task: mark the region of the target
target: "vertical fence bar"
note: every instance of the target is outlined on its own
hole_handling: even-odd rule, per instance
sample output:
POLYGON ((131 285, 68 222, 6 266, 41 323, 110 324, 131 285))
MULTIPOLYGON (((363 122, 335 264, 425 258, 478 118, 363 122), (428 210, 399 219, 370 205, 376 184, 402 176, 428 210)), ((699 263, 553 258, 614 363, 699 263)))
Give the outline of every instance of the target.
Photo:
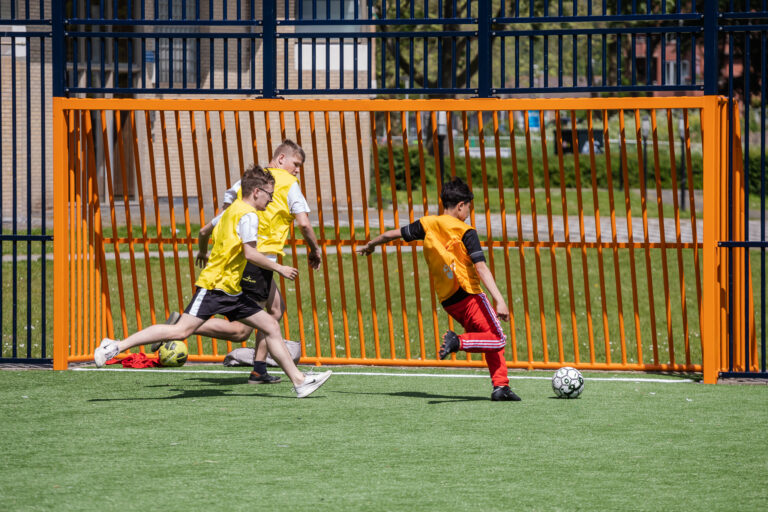
MULTIPOLYGON (((721 251, 717 246, 719 226, 721 215, 719 196, 721 189, 718 176, 718 167, 722 159, 720 152, 722 143, 717 123, 722 119, 720 115, 721 106, 719 98, 711 95, 705 99, 705 105, 701 112, 703 137, 702 146, 706 154, 703 160, 703 182, 704 198, 703 213, 704 217, 702 281, 702 312, 701 317, 702 327, 701 331, 702 341, 702 370, 704 383, 716 384, 720 367, 719 352, 721 327, 720 296, 722 292, 722 283, 719 273, 719 255, 721 251)), ((707 5, 714 4, 713 0, 706 0, 707 5)))
POLYGON ((74 248, 71 252, 73 260, 74 270, 73 275, 74 293, 72 301, 72 308, 75 315, 74 322, 75 336, 73 340, 77 355, 83 355, 84 331, 83 270, 83 226, 84 228, 82 199, 83 193, 82 160, 81 111, 75 111, 72 118, 73 124, 73 143, 74 159, 70 194, 74 201, 69 205, 72 211, 74 248))
POLYGON ((704 68, 704 95, 714 95, 718 94, 718 82, 720 69, 718 65, 718 57, 719 53, 718 46, 718 4, 718 0, 704 0, 703 24, 704 44, 704 60, 707 64, 704 68))
MULTIPOLYGON (((310 291, 310 298, 312 309, 312 317, 316 346, 319 346, 319 332, 314 277, 314 269, 308 265, 308 272, 310 291)), ((296 284, 296 294, 298 315, 299 327, 301 331, 302 351, 302 357, 306 357, 306 350, 307 344, 304 332, 304 323, 301 302, 300 283, 297 279, 296 284)), ((302 147, 301 122, 299 112, 295 111, 294 116, 296 127, 296 141, 299 146, 302 147)), ((300 179, 302 194, 307 198, 307 193, 305 177, 305 161, 300 168, 300 179)), ((320 237, 324 236, 321 230, 320 237)), ((308 115, 312 116, 311 111, 308 115)))
MULTIPOLYGON (((605 358, 605 363, 610 365, 612 360, 609 325, 607 310, 602 237, 601 228, 598 192, 594 134, 593 117, 593 110, 587 110, 589 152, 592 195, 594 212, 595 226, 595 241, 597 245, 598 273, 599 277, 603 327, 605 358)), ((607 124, 607 119, 603 118, 603 123, 607 124)))
POLYGON ((638 360, 638 364, 642 364, 644 360, 642 350, 642 343, 639 313, 639 304, 637 282, 637 276, 635 256, 635 243, 633 230, 631 205, 628 172, 628 160, 627 143, 624 110, 619 110, 622 173, 625 207, 625 215, 627 228, 629 247, 630 276, 632 285, 633 313, 635 327, 636 347, 638 360))
POLYGON ((110 213, 111 229, 111 240, 113 245, 115 264, 117 272, 117 276, 121 321, 124 338, 128 332, 124 295, 122 269, 116 216, 113 186, 113 178, 111 166, 111 159, 109 148, 109 137, 107 127, 107 121, 106 110, 101 110, 101 119, 102 141, 104 149, 104 160, 105 164, 108 198, 110 213))
POLYGON ((556 144, 558 155, 558 163, 560 183, 561 203, 566 253, 566 263, 569 293, 569 301, 571 316, 572 338, 574 353, 574 362, 578 363, 580 359, 578 327, 576 313, 573 280, 572 245, 570 239, 570 231, 568 215, 566 190, 565 185, 563 145, 562 124, 562 119, 560 110, 556 110, 555 114, 556 130, 556 144))
POLYGON ((86 351, 91 354, 99 340, 96 325, 98 317, 96 313, 96 270, 95 266, 96 250, 95 210, 99 201, 98 190, 94 169, 95 163, 89 151, 89 146, 92 140, 90 128, 86 122, 86 118, 90 117, 90 111, 85 111, 83 115, 82 127, 84 142, 85 171, 88 177, 87 204, 88 246, 88 281, 89 315, 88 319, 89 325, 88 337, 89 345, 86 351))
MULTIPOLYGON (((63 107, 63 99, 54 96, 52 103, 53 107, 53 160, 54 222, 54 233, 53 248, 54 252, 53 333, 53 369, 58 370, 64 370, 68 368, 68 352, 69 348, 68 327, 69 306, 68 293, 68 284, 69 280, 67 251, 68 240, 65 234, 68 230, 67 207, 67 163, 68 157, 66 112, 63 107)), ((54 11, 63 9, 63 4, 59 7, 54 7, 54 11)))
MULTIPOLYGON (((614 276, 616 289, 618 322, 619 331, 621 346, 621 360, 622 364, 627 364, 626 335, 625 331, 621 277, 620 263, 619 259, 617 225, 616 220, 616 206, 613 189, 612 163, 611 159, 608 114, 608 110, 603 110, 603 135, 606 166, 607 186, 609 197, 610 218, 611 226, 611 241, 614 269, 614 276)), ((621 184, 622 175, 619 178, 621 184)))
MULTIPOLYGON (((376 121, 375 112, 369 112, 371 135, 372 150, 373 156, 374 178, 376 186, 376 196, 379 226, 380 232, 384 232, 383 210, 381 188, 381 176, 379 158, 378 144, 376 134, 376 121)), ((373 272, 371 260, 372 259, 368 258, 369 265, 368 269, 369 273, 369 281, 371 289, 371 295, 374 300, 372 304, 372 318, 374 329, 375 357, 381 359, 381 343, 379 337, 378 315, 375 300, 376 296, 373 285, 374 281, 372 276, 373 272)), ((382 247, 382 266, 386 274, 387 268, 385 263, 386 253, 382 247)), ((371 240, 370 225, 366 224, 366 239, 371 240)), ((384 285, 385 291, 388 297, 388 281, 385 273, 384 285)), ((391 327, 391 320, 388 313, 387 318, 388 323, 391 327)))
MULTIPOLYGON (((389 271, 387 257, 387 245, 381 245, 382 261, 384 269, 385 297, 387 312, 387 318, 389 330, 390 354, 390 358, 394 359, 396 356, 394 340, 394 331, 390 293, 389 278, 389 271)), ((386 112, 385 128, 386 134, 388 160, 390 183, 392 199, 392 209, 394 217, 393 222, 396 228, 399 224, 397 217, 397 210, 396 183, 394 179, 394 173, 393 160, 391 116, 390 112, 386 112)), ((388 230, 384 218, 382 205, 379 203, 379 222, 380 232, 383 233, 388 230)), ((379 188, 378 192, 380 203, 381 201, 381 191, 379 188)), ((377 181, 381 177, 377 175, 377 181)))
POLYGON ((548 228, 548 240, 550 247, 550 261, 552 276, 553 296, 558 352, 558 362, 564 362, 564 354, 562 325, 560 309, 559 288, 557 273, 557 262, 552 208, 551 189, 549 170, 545 116, 546 111, 539 111, 541 130, 541 145, 544 181, 546 211, 548 228))
POLYGON ((154 149, 154 139, 152 135, 152 129, 149 111, 145 111, 145 124, 148 156, 153 198, 153 204, 155 215, 155 231, 157 239, 157 243, 161 281, 162 297, 164 309, 164 313, 167 317, 170 312, 168 297, 168 292, 164 248, 164 243, 162 231, 162 219, 160 210, 156 167, 154 149))
MULTIPOLYGON (((362 203, 364 230, 364 240, 370 240, 370 232, 368 206, 367 202, 370 185, 365 182, 368 175, 365 171, 362 142, 362 134, 360 122, 360 111, 354 111, 355 127, 355 131, 357 147, 359 179, 361 187, 360 196, 362 203)), ((373 270, 371 258, 366 258, 368 274, 371 305, 372 319, 374 338, 375 344, 378 345, 378 324, 376 316, 376 310, 375 293, 373 281, 373 270)), ((361 359, 367 359, 365 333, 362 312, 358 312, 361 359)), ((357 275, 356 230, 351 228, 351 235, 353 262, 355 266, 355 275, 357 275)), ((359 287, 356 287, 356 299, 359 305, 360 298, 359 295, 359 287)))
MULTIPOLYGON (((673 195, 672 193, 675 222, 675 232, 677 249, 678 275, 681 298, 681 309, 683 329, 683 336, 686 365, 690 365, 691 361, 690 354, 690 344, 687 305, 687 299, 683 261, 680 216, 680 211, 676 192, 678 188, 677 163, 675 149, 675 141, 671 109, 667 109, 667 127, 669 136, 670 162, 672 186, 673 195)), ((680 161, 684 167, 684 155, 680 154, 680 161)), ((693 183, 690 183, 690 188, 693 188, 693 183)))
POLYGON ((228 143, 227 144, 226 128, 225 111, 219 111, 219 126, 221 146, 221 152, 223 160, 226 188, 229 189, 232 185, 231 174, 231 169, 229 164, 228 143))
POLYGON ((591 307, 591 293, 589 281, 588 262, 586 243, 582 190, 580 166, 579 161, 579 151, 577 123, 575 110, 571 110, 571 132, 575 171, 577 204, 579 215, 580 250, 581 254, 584 291, 588 333, 590 360, 591 364, 595 362, 593 321, 591 307))
MULTIPOLYGON (((357 283, 358 269, 357 254, 355 250, 357 245, 355 232, 356 232, 353 205, 350 172, 345 173, 345 196, 347 207, 352 265, 353 275, 357 283)), ((360 291, 360 287, 355 285, 355 310, 358 329, 359 343, 359 347, 361 354, 365 353, 365 333, 362 317, 362 305, 360 291)), ((346 112, 339 111, 339 118, 341 137, 342 141, 347 141, 346 121, 345 120, 346 112)), ((343 144, 342 148, 344 167, 346 169, 350 169, 349 162, 349 155, 347 144, 343 144)), ((361 152, 361 142, 358 136, 356 140, 358 146, 359 166, 361 174, 363 172, 363 168, 361 152)), ((345 341, 346 357, 351 357, 349 337, 348 335, 345 341)), ((361 189, 360 198, 366 195, 363 176, 361 176, 361 189)))
MULTIPOLYGON (((392 203, 393 219, 393 224, 396 229, 400 227, 396 180, 394 166, 394 159, 392 145, 392 129, 391 116, 388 115, 387 137, 389 156, 389 167, 392 203)), ((401 316, 403 324, 403 331, 405 343, 405 349, 408 353, 410 349, 407 311, 404 284, 404 280, 401 269, 403 268, 402 249, 400 242, 398 241, 395 246, 398 272, 400 297, 401 301, 401 316)), ((407 143, 407 139, 403 139, 403 145, 404 159, 406 176, 410 178, 410 162, 409 149, 407 143)), ((392 357, 396 359, 396 349, 394 343, 394 337, 392 337, 392 357)), ((408 354, 405 358, 409 358, 408 354)))
POLYGON ((277 37, 276 24, 276 7, 275 2, 266 1, 262 3, 263 14, 262 36, 263 74, 262 80, 263 98, 275 98, 277 93, 276 89, 277 85, 276 68, 276 41, 277 37))
POLYGON ((141 171, 138 134, 136 124, 136 111, 130 110, 130 123, 134 162, 136 173, 136 180, 139 205, 141 228, 141 234, 146 273, 147 289, 146 293, 149 304, 150 320, 151 325, 157 323, 155 308, 154 294, 149 247, 147 224, 142 174, 141 171))
MULTIPOLYGON (((119 170, 121 178, 123 203, 125 214, 125 218, 127 233, 127 239, 130 262, 131 276, 131 282, 133 293, 135 314, 137 325, 137 329, 141 330, 143 326, 141 318, 140 303, 136 270, 135 250, 128 192, 128 169, 125 152, 122 127, 123 121, 120 110, 114 111, 116 127, 116 135, 117 141, 119 170)), ((113 235, 117 238, 117 232, 113 235)), ((128 335, 127 330, 124 336, 128 335)), ((119 172, 116 168, 114 172, 119 172)), ((143 350, 142 346, 139 350, 143 350)))
MULTIPOLYGON (((337 196, 338 190, 336 186, 336 181, 334 169, 334 161, 332 135, 329 112, 325 110, 324 114, 326 147, 327 149, 328 167, 328 172, 330 180, 331 196, 331 203, 333 219, 334 233, 334 240, 337 263, 339 288, 341 294, 340 299, 343 332, 345 347, 345 355, 349 358, 349 334, 344 277, 342 248, 340 240, 340 234, 337 196)), ((336 349, 335 336, 330 336, 330 341, 331 357, 336 358, 336 349)), ((328 302, 330 306, 330 295, 328 295, 328 302)), ((328 286, 326 285, 327 294, 329 293, 328 286)))
POLYGON ((644 148, 645 141, 643 139, 639 109, 635 109, 634 112, 637 150, 638 158, 639 177, 641 192, 641 208, 643 227, 643 240, 646 270, 646 282, 648 286, 648 292, 651 334, 654 364, 659 364, 658 353, 658 336, 656 327, 655 306, 655 298, 653 284, 652 264, 651 264, 649 232, 647 209, 647 188, 646 184, 647 176, 645 170, 646 163, 645 159, 644 148))
MULTIPOLYGON (((414 281, 414 292, 416 303, 417 323, 419 331, 419 358, 425 359, 424 329, 419 278, 419 271, 417 250, 415 244, 411 244, 411 250, 414 281)), ((419 157, 419 170, 420 182, 423 200, 423 215, 426 215, 426 181, 423 148, 423 137, 421 117, 421 112, 416 112, 415 115, 417 130, 417 141, 419 157)), ((414 222, 413 205, 413 200, 410 179, 408 176, 407 181, 409 208, 409 223, 414 222)), ((407 152, 406 160, 410 160, 409 147, 406 143, 407 137, 407 131, 405 125, 402 125, 404 146, 407 152)), ((410 350, 406 350, 406 358, 410 358, 410 350)), ((437 146, 435 146, 435 151, 438 151, 437 146)), ((407 342, 409 346, 409 340, 407 342)))
MULTIPOLYGON (((526 151, 528 171, 529 199, 531 211, 534 256, 535 260, 536 275, 541 277, 542 271, 540 249, 540 244, 538 230, 538 219, 536 199, 535 183, 529 113, 526 109, 524 112, 524 129, 526 144, 526 151)), ((544 302, 543 283, 540 277, 537 281, 537 287, 540 325, 541 331, 541 343, 544 362, 549 362, 548 343, 544 302)), ((544 173, 548 172, 545 168, 544 173)))
MULTIPOLYGON (((509 124, 514 193, 515 201, 517 236, 517 243, 519 259, 522 293, 523 309, 527 350, 526 359, 530 365, 533 360, 533 352, 528 293, 525 254, 524 236, 522 221, 519 177, 515 138, 515 132, 514 117, 510 115, 509 124)), ((513 353, 513 361, 516 362, 516 349, 513 353)))
MULTIPOLYGON (((175 213, 175 201, 173 191, 169 150, 169 144, 167 130, 166 111, 160 112, 161 130, 161 138, 163 147, 164 165, 166 180, 166 188, 170 219, 169 220, 170 237, 173 249, 174 271, 175 272, 177 299, 177 306, 179 311, 183 310, 183 297, 181 289, 181 282, 180 263, 178 251, 178 246, 179 242, 177 234, 177 225, 175 213)), ((228 342, 228 351, 231 350, 230 342, 228 342)))
MULTIPOLYGON (((507 229, 506 206, 502 164, 498 113, 494 110, 492 119, 493 123, 494 142, 496 157, 497 184, 499 197, 502 238, 501 242, 504 255, 505 278, 507 303, 509 308, 510 329, 511 337, 513 344, 516 337, 516 333, 514 317, 514 310, 512 296, 511 272, 509 252, 509 237, 507 229)), ((547 169, 545 156, 544 165, 547 169)), ((510 115, 507 119, 511 119, 510 115)))
MULTIPOLYGON (((179 170, 182 192, 182 202, 184 214, 184 220, 185 230, 184 237, 187 248, 189 270, 190 274, 190 286, 194 289, 195 276, 194 261, 194 256, 192 250, 192 240, 187 188, 187 183, 184 158, 183 137, 181 126, 180 114, 177 109, 174 114, 177 142, 177 147, 179 166, 179 170)), ((176 284, 181 290, 181 280, 176 284)))
MULTIPOLYGON (((491 55, 491 18, 492 14, 490 2, 480 1, 478 4, 478 26, 477 24, 478 31, 477 35, 478 43, 477 54, 483 56, 491 55)), ((493 93, 492 88, 492 71, 491 60, 486 58, 480 58, 478 61, 478 97, 491 97, 493 93)), ((467 48, 469 52, 471 38, 467 38, 467 48)), ((467 73, 467 80, 469 80, 469 73, 467 73)), ((467 2, 468 10, 470 2, 467 2)), ((469 58, 466 65, 469 66, 469 58)))
MULTIPOLYGON (((311 138, 312 144, 313 164, 315 187, 315 194, 318 213, 318 219, 320 234, 319 242, 322 252, 322 257, 323 261, 327 261, 327 241, 325 231, 324 217, 322 197, 320 182, 317 138, 315 124, 315 112, 309 112, 311 138)), ((329 338, 331 341, 331 345, 335 347, 335 341, 333 317, 331 306, 330 290, 325 285, 326 297, 326 310, 329 327, 329 338)), ((319 334, 319 330, 316 325, 315 335, 316 341, 316 355, 319 359, 322 355, 319 334)), ((325 283, 329 283, 328 266, 323 264, 323 274, 325 279, 325 283)), ((272 150, 269 141, 269 130, 267 130, 268 142, 268 151, 271 159, 272 150)), ((314 304, 312 309, 316 311, 314 304)), ((314 297, 314 289, 312 293, 314 297)))
POLYGON ((658 229, 661 247, 660 248, 662 264, 662 271, 667 332, 669 363, 675 365, 674 339, 674 334, 672 329, 671 306, 668 265, 667 256, 667 245, 665 232, 663 206, 662 198, 659 153, 657 114, 657 109, 651 109, 651 120, 654 160, 654 169, 656 189, 656 200, 658 212, 658 229))

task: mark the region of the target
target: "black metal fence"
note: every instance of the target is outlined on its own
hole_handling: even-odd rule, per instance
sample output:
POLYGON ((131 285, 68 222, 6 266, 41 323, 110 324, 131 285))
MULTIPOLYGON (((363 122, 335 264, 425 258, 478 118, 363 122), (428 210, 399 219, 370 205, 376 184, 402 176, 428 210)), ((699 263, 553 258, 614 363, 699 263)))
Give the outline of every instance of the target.
MULTIPOLYGON (((285 0, 276 2, 243 0, 68 0, 59 2, 4 0, 0 4, 0 37, 2 41, 0 118, 2 174, 0 184, 3 264, 0 268, 0 318, 3 322, 0 361, 50 360, 50 294, 50 199, 51 139, 50 104, 53 96, 216 96, 298 97, 323 95, 413 97, 545 95, 690 94, 727 94, 736 104, 743 105, 745 160, 752 186, 747 189, 758 209, 760 239, 743 242, 722 241, 724 246, 748 247, 760 263, 760 291, 754 298, 760 313, 760 326, 765 326, 765 167, 766 41, 768 14, 765 0, 725 1, 639 0, 516 0, 285 0)), ((760 329, 760 373, 766 373, 766 334, 760 329)))
POLYGON ((254 1, 183 1, 91 2, 75 0, 64 3, 53 21, 53 44, 67 53, 61 94, 252 94, 267 97, 316 94, 469 95, 484 97, 501 94, 551 93, 553 88, 565 93, 680 91, 702 91, 706 85, 703 62, 713 62, 716 46, 705 43, 717 34, 707 29, 717 25, 717 3, 650 2, 506 1, 408 1, 304 0, 265 3, 256 11, 254 1))

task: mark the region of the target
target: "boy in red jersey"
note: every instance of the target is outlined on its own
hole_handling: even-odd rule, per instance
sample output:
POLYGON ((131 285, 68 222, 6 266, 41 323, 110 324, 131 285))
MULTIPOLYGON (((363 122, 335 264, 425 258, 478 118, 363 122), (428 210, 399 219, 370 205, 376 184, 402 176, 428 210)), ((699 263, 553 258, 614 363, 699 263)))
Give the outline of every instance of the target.
POLYGON ((519 397, 510 389, 504 353, 506 338, 498 319, 509 321, 509 310, 486 263, 476 230, 464 222, 469 215, 473 194, 469 187, 458 177, 444 185, 440 194, 445 214, 437 216, 426 216, 400 229, 388 230, 356 250, 363 255, 371 255, 376 246, 400 238, 406 241, 423 240, 424 253, 438 296, 444 309, 463 326, 466 332, 460 336, 449 329, 444 335, 439 355, 442 360, 458 350, 484 353, 493 384, 492 401, 520 401, 519 397), (496 305, 494 310, 481 288, 481 283, 490 294, 496 305))

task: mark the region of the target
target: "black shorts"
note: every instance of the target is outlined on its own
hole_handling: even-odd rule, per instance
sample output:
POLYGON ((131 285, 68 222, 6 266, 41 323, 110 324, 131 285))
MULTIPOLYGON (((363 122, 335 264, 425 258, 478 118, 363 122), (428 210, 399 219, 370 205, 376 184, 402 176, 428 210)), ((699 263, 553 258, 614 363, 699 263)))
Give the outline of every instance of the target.
POLYGON ((201 319, 206 320, 215 315, 220 314, 226 316, 228 320, 235 321, 249 317, 263 309, 254 298, 245 293, 235 296, 229 295, 219 290, 208 290, 203 288, 197 287, 196 291, 184 312, 201 319))
POLYGON ((268 299, 273 279, 273 271, 248 263, 247 262, 241 281, 241 287, 244 293, 248 295, 258 302, 263 302, 268 299))

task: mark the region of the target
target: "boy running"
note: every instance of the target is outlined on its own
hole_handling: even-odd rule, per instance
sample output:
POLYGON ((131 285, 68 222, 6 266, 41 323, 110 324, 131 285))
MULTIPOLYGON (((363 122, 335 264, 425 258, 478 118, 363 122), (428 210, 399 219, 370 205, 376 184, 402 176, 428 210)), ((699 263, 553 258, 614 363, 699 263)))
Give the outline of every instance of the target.
POLYGON ((241 199, 236 199, 222 216, 218 225, 213 250, 207 264, 200 274, 196 283, 197 289, 190 303, 176 323, 152 325, 120 341, 104 338, 94 353, 94 360, 97 367, 102 367, 107 360, 132 347, 170 339, 185 339, 191 335, 207 320, 217 314, 222 314, 232 321, 236 320, 263 333, 263 339, 270 352, 292 382, 298 398, 306 397, 320 387, 331 375, 330 371, 315 375, 306 375, 298 370, 284 344, 278 322, 255 302, 251 296, 243 293, 240 283, 247 262, 279 273, 287 279, 294 280, 298 274, 298 269, 277 264, 259 252, 258 242, 259 222, 257 211, 263 211, 272 199, 276 180, 259 166, 253 166, 246 171, 241 181, 241 199))
MULTIPOLYGON (((303 149, 291 140, 285 140, 276 149, 267 169, 275 179, 274 193, 266 210, 258 212, 259 222, 259 251, 276 264, 278 255, 285 256, 283 249, 293 222, 297 224, 309 249, 309 265, 316 270, 321 262, 320 249, 308 215, 310 210, 297 179, 306 156, 303 149)), ((241 283, 242 291, 262 306, 276 321, 280 322, 286 309, 286 305, 273 278, 273 270, 249 263, 245 267, 241 283)), ((238 342, 247 340, 254 329, 240 322, 233 322, 220 318, 211 318, 196 330, 195 334, 238 342)), ((270 384, 279 383, 281 379, 268 373, 266 364, 267 350, 263 334, 259 331, 256 335, 254 366, 248 380, 249 384, 270 384)), ((210 237, 222 214, 201 229, 199 236, 199 249, 196 259, 197 266, 204 267, 208 259, 207 251, 210 237)), ((225 194, 223 205, 224 211, 241 195, 241 181, 237 181, 225 194)), ((158 344, 150 349, 154 352, 159 348, 158 344)), ((176 319, 172 316, 171 323, 176 319)))
POLYGON ((441 192, 444 214, 437 216, 426 216, 400 229, 390 229, 356 250, 361 255, 371 255, 376 246, 400 238, 408 242, 423 240, 423 252, 439 298, 444 309, 463 326, 466 332, 460 336, 449 329, 444 335, 439 355, 442 360, 458 350, 484 353, 491 376, 493 387, 491 401, 520 401, 519 397, 510 389, 504 352, 506 338, 498 319, 509 321, 509 310, 486 263, 476 230, 464 222, 469 216, 473 193, 460 178, 455 178, 444 185, 441 192), (490 294, 496 305, 494 310, 482 290, 481 283, 490 294))

